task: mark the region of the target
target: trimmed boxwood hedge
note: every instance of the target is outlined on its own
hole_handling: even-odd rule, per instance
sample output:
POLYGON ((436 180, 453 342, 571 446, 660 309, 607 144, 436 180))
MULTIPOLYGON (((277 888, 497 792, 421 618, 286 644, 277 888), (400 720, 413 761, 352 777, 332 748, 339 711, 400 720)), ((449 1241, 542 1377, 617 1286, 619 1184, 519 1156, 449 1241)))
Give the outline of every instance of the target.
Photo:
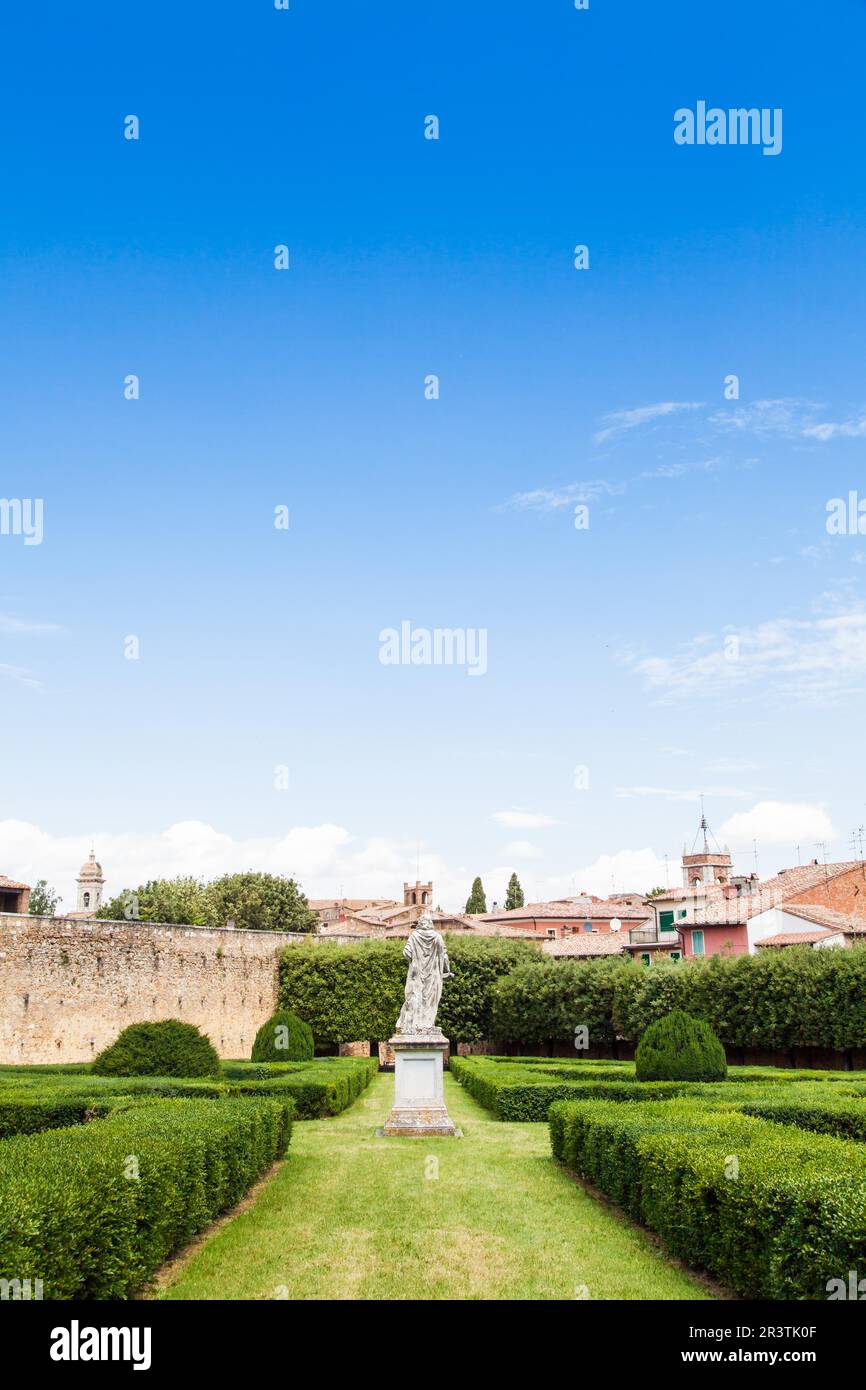
POLYGON ((310 1026, 290 1011, 285 1009, 276 1011, 257 1032, 250 1057, 253 1062, 272 1062, 277 1063, 312 1059, 314 1055, 314 1038, 310 1026))
POLYGON ((720 1042, 706 1022, 680 1010, 675 1010, 650 1025, 639 1042, 635 1057, 635 1075, 640 1082, 672 1080, 707 1082, 724 1080, 727 1072, 725 1052, 720 1042))
POLYGON ((8 1096, 0 1090, 0 1140, 14 1135, 34 1133, 83 1123, 110 1113, 112 1108, 111 1101, 95 1100, 92 1096, 70 1095, 34 1100, 30 1094, 8 1096))
POLYGON ((866 1147, 854 1142, 798 1130, 747 1115, 710 1109, 695 1100, 625 1105, 605 1101, 559 1102, 550 1108, 551 1147, 557 1158, 662 1237, 669 1251, 689 1264, 707 1270, 743 1297, 765 1299, 827 1299, 827 1281, 862 1265, 866 1251, 866 1147))
POLYGON ((247 1100, 241 1104, 231 1100, 143 1102, 94 1123, 3 1140, 0 1170, 0 1278, 41 1279, 47 1299, 124 1299, 143 1286, 161 1263, 203 1226, 236 1203, 263 1172, 284 1153, 291 1133, 291 1100, 247 1100), (137 1163, 138 1177, 132 1176, 131 1158, 137 1163))
POLYGON ((795 1095, 790 1099, 786 1096, 782 1099, 746 1101, 741 1108, 744 1113, 776 1123, 795 1126, 800 1129, 866 1142, 866 1099, 823 1097, 819 1099, 801 1099, 795 1095))
POLYGON ((298 1119, 319 1118, 337 1114, 356 1100, 378 1070, 377 1060, 365 1058, 323 1058, 316 1061, 280 1064, 225 1063, 220 1079, 157 1077, 48 1076, 14 1077, 7 1086, 0 1077, 0 1135, 27 1132, 69 1123, 78 1123, 96 1114, 105 1113, 124 1097, 214 1099, 249 1096, 287 1097, 294 1101, 298 1119))
POLYGON ((866 1093, 866 1078, 858 1083, 853 1073, 786 1070, 771 1068, 731 1068, 726 1080, 713 1083, 692 1083, 684 1081, 637 1082, 633 1063, 572 1062, 533 1058, 451 1057, 451 1072, 476 1100, 504 1120, 546 1122, 550 1105, 558 1100, 603 1098, 622 1101, 641 1101, 699 1094, 704 1100, 717 1099, 729 1107, 737 1101, 774 1096, 778 1090, 796 1092, 806 1100, 823 1100, 829 1085, 839 1100, 866 1093))
POLYGON ((545 1122, 551 1106, 556 1101, 574 1099, 610 1098, 621 1101, 657 1098, 682 1094, 685 1088, 682 1084, 665 1082, 654 1085, 638 1083, 634 1080, 609 1080, 590 1076, 569 1078, 562 1068, 530 1068, 510 1067, 499 1069, 478 1064, 475 1059, 451 1058, 450 1067, 453 1075, 478 1102, 492 1111, 500 1120, 512 1122, 545 1122))
POLYGON ((130 1076, 169 1076, 184 1077, 219 1076, 220 1060, 209 1039, 193 1025, 173 1019, 159 1021, 132 1024, 122 1031, 114 1043, 100 1053, 91 1065, 93 1073, 99 1075, 130 1076))

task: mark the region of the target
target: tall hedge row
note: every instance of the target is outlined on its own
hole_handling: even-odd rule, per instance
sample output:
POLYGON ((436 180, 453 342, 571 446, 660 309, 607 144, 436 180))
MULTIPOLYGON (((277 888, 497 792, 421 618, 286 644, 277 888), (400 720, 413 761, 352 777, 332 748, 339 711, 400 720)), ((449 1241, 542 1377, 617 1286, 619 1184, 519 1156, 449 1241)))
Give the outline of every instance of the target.
MULTIPOLYGON (((542 956, 536 943, 500 938, 447 937, 454 978, 445 983, 438 1021, 451 1041, 497 1040, 530 1047, 575 1042, 575 1029, 586 1026, 589 1048, 607 1048, 618 1038, 637 1043, 652 1022, 679 1008, 708 1023, 725 1046, 784 1051, 797 1047, 821 1047, 842 1051, 866 1046, 866 947, 818 951, 805 947, 740 956, 657 963, 650 967, 620 958, 553 961, 542 956)), ((281 966, 280 1003, 311 1025, 315 1037, 327 1044, 390 1037, 402 1003, 406 969, 400 941, 375 941, 348 947, 322 943, 285 949, 281 966)))
MULTIPOLYGON (((374 941, 348 947, 330 943, 286 947, 281 964, 280 1004, 310 1024, 317 1041, 335 1043, 359 1040, 386 1040, 393 1032, 403 1001, 407 966, 402 957, 403 940, 374 941)), ((445 984, 437 1022, 451 1040, 474 1041, 491 1037, 493 987, 500 978, 526 963, 539 960, 539 947, 533 943, 499 938, 465 938, 450 936, 446 938, 453 976, 445 984)))
POLYGON ((614 990, 624 963, 607 959, 588 961, 565 960, 557 961, 548 958, 532 963, 525 963, 497 982, 492 992, 491 1011, 492 1037, 527 1044, 543 1045, 553 1041, 575 1042, 577 1028, 586 1027, 589 1048, 603 1047, 614 1043, 616 1035, 613 1020, 614 990))
POLYGON ((643 965, 618 959, 593 962, 543 962, 521 968, 496 985, 493 1004, 494 1036, 504 1041, 529 1044, 574 1041, 575 1027, 584 1024, 589 1030, 589 1047, 606 1046, 615 1036, 637 1043, 651 1023, 678 1008, 706 1021, 725 1046, 784 1051, 797 1047, 823 1047, 842 1051, 866 1046, 866 946, 844 950, 815 950, 805 947, 740 956, 643 965))

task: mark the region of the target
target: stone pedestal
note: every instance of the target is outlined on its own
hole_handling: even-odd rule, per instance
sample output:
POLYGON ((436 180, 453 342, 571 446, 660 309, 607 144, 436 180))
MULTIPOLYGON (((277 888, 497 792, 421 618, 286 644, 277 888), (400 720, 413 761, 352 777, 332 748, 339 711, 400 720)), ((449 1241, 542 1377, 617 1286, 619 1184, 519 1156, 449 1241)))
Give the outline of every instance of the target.
POLYGON ((422 1035, 394 1035, 388 1042, 395 1055, 395 1090, 394 1103, 382 1132, 385 1136, 458 1136, 459 1132, 448 1114, 444 1100, 443 1061, 448 1045, 447 1040, 437 1027, 422 1035))

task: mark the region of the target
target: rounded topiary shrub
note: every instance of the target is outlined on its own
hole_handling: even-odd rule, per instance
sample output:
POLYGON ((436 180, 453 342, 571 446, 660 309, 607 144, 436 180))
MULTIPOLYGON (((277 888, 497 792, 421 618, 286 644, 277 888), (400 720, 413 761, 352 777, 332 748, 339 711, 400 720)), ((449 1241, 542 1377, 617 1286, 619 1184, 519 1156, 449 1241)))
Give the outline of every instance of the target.
POLYGON ((251 1060, 255 1062, 281 1062, 311 1060, 314 1055, 314 1039, 310 1025, 288 1010, 279 1010, 258 1030, 252 1049, 251 1060))
POLYGON ((649 1025, 638 1044, 635 1055, 636 1075, 639 1081, 677 1080, 688 1081, 723 1081, 728 1073, 724 1047, 707 1023, 681 1010, 675 1010, 649 1025))
POLYGON ((124 1029, 114 1043, 98 1055, 93 1064, 92 1071, 102 1075, 129 1076, 150 1075, 184 1077, 214 1076, 220 1074, 220 1063, 218 1055, 208 1038, 193 1025, 173 1019, 135 1024, 124 1029))

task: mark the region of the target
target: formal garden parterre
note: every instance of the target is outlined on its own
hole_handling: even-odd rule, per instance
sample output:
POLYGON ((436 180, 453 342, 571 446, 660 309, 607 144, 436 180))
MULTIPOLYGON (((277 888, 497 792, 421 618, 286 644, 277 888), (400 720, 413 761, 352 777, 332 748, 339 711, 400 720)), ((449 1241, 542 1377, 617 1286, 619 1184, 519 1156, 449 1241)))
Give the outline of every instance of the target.
MULTIPOLYGON (((428 1141, 452 1182, 424 1187, 423 1217, 431 1231, 454 1219, 455 1278, 465 1297, 486 1297, 495 1262, 540 1297, 571 1297, 565 1276, 548 1268, 572 1244, 605 1297, 706 1297, 694 1278, 710 1275, 720 1293, 766 1299, 824 1299, 831 1282, 866 1267, 866 1074, 851 1062, 866 1037, 866 951, 808 952, 644 968, 621 962, 546 962, 522 942, 456 942, 441 1015, 452 1046, 449 1102, 460 1112, 465 1139, 428 1141), (839 1067, 727 1066, 723 1047, 761 1047, 788 1059, 797 1047, 831 1048, 839 1067), (498 1164, 507 1164, 531 1229, 502 1228, 498 1164), (636 1041, 636 1061, 547 1055, 585 1031, 597 1052, 636 1041), (607 1266, 621 1256, 621 1219, 660 1238, 660 1246, 628 1245, 635 1272, 631 1285, 607 1266), (529 1055, 457 1055, 459 1042, 479 1045, 493 1036, 524 1044, 529 1055), (448 1193, 448 1216, 436 1192, 448 1193)), ((271 1297, 260 1271, 285 1269, 297 1244, 305 1245, 340 1290, 364 1287, 392 1296, 399 1284, 374 1269, 365 1283, 347 1266, 368 1246, 401 1271, 406 1235, 398 1219, 403 1187, 425 1158, 376 1138, 391 1083, 371 1057, 314 1056, 314 1048, 389 1034, 399 1007, 402 971, 396 942, 370 946, 293 948, 282 965, 279 1012, 260 1029, 251 1060, 221 1061, 195 1029, 169 1021, 130 1028, 92 1064, 0 1067, 0 1279, 42 1279, 46 1298, 126 1298, 143 1291, 190 1238, 233 1209, 262 1175, 275 1173, 253 1206, 277 1245, 266 1261, 236 1221, 209 1238, 174 1284, 194 1296, 217 1296, 225 1283, 240 1297, 271 1297), (299 1124, 312 1137, 295 1163, 289 1141, 299 1124), (362 1114, 345 1127, 337 1120, 357 1101, 362 1114), (224 1264, 237 1260, 237 1280, 224 1264)))
POLYGON ((726 1079, 714 1082, 639 1081, 630 1064, 546 1063, 535 1059, 471 1058, 453 1060, 452 1073, 478 1101, 505 1122, 548 1122, 553 1156, 628 1214, 661 1236, 669 1252, 694 1268, 705 1270, 744 1297, 780 1299, 826 1298, 828 1282, 864 1266, 866 1246, 866 1077, 844 1072, 786 1072, 776 1069, 730 1068, 726 1079))
POLYGON ((40 1281, 43 1298, 127 1298, 140 1289, 173 1252, 238 1201, 288 1151, 293 1121, 335 1116, 354 1102, 378 1069, 370 1058, 331 1058, 279 1063, 217 1062, 216 1075, 103 1075, 104 1066, 0 1067, 0 1279, 40 1281))

